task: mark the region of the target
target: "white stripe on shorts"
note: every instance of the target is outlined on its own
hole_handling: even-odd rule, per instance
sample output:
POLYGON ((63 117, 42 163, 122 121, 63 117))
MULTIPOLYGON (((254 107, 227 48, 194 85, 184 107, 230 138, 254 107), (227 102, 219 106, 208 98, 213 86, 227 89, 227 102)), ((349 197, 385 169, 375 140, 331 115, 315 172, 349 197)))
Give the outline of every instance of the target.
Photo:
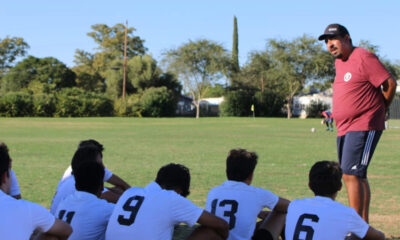
POLYGON ((373 130, 370 130, 372 131, 369 131, 366 143, 364 149, 363 155, 362 158, 361 165, 368 165, 369 158, 370 154, 371 147, 374 139, 375 132, 377 131, 373 130))

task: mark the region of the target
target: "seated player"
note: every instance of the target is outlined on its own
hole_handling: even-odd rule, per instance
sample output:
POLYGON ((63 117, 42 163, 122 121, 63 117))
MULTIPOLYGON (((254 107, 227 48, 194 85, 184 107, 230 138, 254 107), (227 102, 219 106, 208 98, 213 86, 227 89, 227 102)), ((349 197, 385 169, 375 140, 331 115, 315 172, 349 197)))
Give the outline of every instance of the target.
POLYGON ((312 167, 309 173, 309 187, 316 197, 294 200, 290 203, 286 219, 286 230, 285 234, 287 239, 302 239, 325 240, 352 239, 358 238, 345 238, 350 233, 362 239, 369 240, 385 240, 384 234, 370 226, 362 219, 354 209, 346 206, 334 200, 342 186, 342 172, 338 163, 329 161, 321 161, 315 163, 312 167))
POLYGON ((7 239, 24 240, 29 239, 34 231, 39 231, 44 233, 38 238, 43 239, 54 237, 61 239, 67 239, 73 229, 67 224, 57 219, 44 207, 38 204, 23 200, 18 200, 8 195, 10 190, 11 180, 10 175, 11 159, 9 155, 8 150, 3 144, 0 147, 0 210, 1 214, 0 221, 0 233, 1 239, 7 239))
POLYGON ((269 214, 268 222, 264 223, 264 226, 268 226, 264 234, 268 235, 266 239, 277 239, 282 231, 284 224, 286 211, 288 207, 289 201, 274 194, 268 190, 252 186, 251 185, 254 176, 254 172, 257 162, 258 155, 253 152, 249 152, 244 149, 232 149, 226 159, 226 170, 227 180, 220 185, 210 190, 206 203, 206 210, 228 221, 230 229, 228 239, 232 240, 241 239, 251 239, 256 229, 256 225, 257 217, 266 214, 262 209, 267 208, 273 210, 273 214, 269 214))
MULTIPOLYGON (((104 182, 108 182, 116 187, 112 189, 117 189, 117 193, 118 191, 120 195, 122 192, 131 187, 131 186, 118 176, 114 174, 106 168, 105 167, 105 171, 104 182)), ((101 154, 104 150, 104 148, 102 144, 101 144, 97 141, 93 139, 88 139, 90 140, 84 140, 79 143, 78 148, 80 147, 93 145, 97 147, 101 150, 101 154)), ((60 180, 63 180, 69 177, 72 173, 72 168, 73 167, 69 166, 64 173, 62 179, 60 180)))
MULTIPOLYGON (((74 231, 68 240, 103 240, 105 237, 105 232, 109 219, 114 208, 114 204, 98 198, 103 190, 104 166, 94 160, 90 161, 83 161, 74 172, 75 183, 77 191, 67 197, 59 204, 55 215, 60 219, 70 224, 74 231)), ((84 147, 80 150, 93 151, 90 147, 84 147)))
MULTIPOLYGON (((228 226, 225 221, 198 207, 184 197, 189 195, 190 179, 189 169, 182 165, 170 163, 159 170, 155 181, 143 188, 137 187, 133 187, 124 192, 117 203, 108 224, 106 232, 106 240, 138 239, 167 240, 172 238, 174 226, 180 223, 185 223, 191 226, 197 222, 205 227, 210 231, 217 234, 220 239, 225 239, 228 235, 228 226)), ((206 237, 202 239, 213 239, 206 237)))
MULTIPOLYGON (((57 208, 59 203, 66 197, 76 191, 75 186, 75 180, 72 173, 75 166, 81 163, 76 159, 74 164, 74 158, 71 162, 71 171, 67 170, 58 184, 57 189, 50 207, 50 212, 55 214, 57 208)), ((115 188, 111 189, 105 189, 102 193, 100 197, 110 202, 115 203, 123 192, 130 187, 127 183, 117 176, 105 168, 104 180, 116 186, 115 188)), ((102 158, 102 152, 104 149, 101 144, 94 140, 86 140, 79 143, 78 149, 82 147, 88 146, 92 146, 98 149, 100 157, 99 162, 103 165, 102 158)), ((82 161, 86 161, 83 158, 82 161)))
MULTIPOLYGON (((19 186, 17 178, 15 172, 11 169, 10 169, 10 173, 11 183, 9 195, 17 199, 21 199, 21 195, 19 186)), ((7 149, 7 153, 9 151, 7 146, 4 142, 0 142, 0 147, 7 149)), ((12 167, 12 160, 11 158, 10 168, 12 167)))

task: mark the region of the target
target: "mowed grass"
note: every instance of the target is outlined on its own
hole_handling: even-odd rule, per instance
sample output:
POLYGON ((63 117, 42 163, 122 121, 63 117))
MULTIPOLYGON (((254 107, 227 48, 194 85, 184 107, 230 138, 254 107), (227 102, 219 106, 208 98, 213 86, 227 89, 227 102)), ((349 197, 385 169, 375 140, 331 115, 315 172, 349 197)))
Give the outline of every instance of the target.
MULTIPOLYGON (((231 148, 245 148, 258 153, 259 161, 255 173, 253 185, 266 188, 285 198, 292 199, 313 196, 307 186, 308 172, 314 162, 320 160, 336 160, 336 132, 326 132, 319 119, 245 118, 203 118, 199 119, 185 118, 152 119, 138 118, 0 118, 0 140, 6 142, 10 149, 10 153, 13 160, 13 168, 18 176, 23 198, 36 202, 49 207, 58 182, 62 174, 69 164, 80 140, 93 138, 105 145, 104 162, 107 168, 127 181, 133 186, 144 186, 154 179, 159 168, 164 165, 171 162, 183 164, 190 168, 192 177, 190 199, 200 206, 204 206, 208 190, 225 180, 225 157, 231 148), (318 129, 315 133, 310 132, 311 127, 318 129)), ((372 194, 370 214, 370 224, 383 231, 389 236, 400 237, 400 149, 398 145, 400 138, 400 129, 390 129, 385 131, 378 146, 369 169, 369 177, 372 194)), ((337 200, 347 205, 346 192, 344 187, 337 200)))

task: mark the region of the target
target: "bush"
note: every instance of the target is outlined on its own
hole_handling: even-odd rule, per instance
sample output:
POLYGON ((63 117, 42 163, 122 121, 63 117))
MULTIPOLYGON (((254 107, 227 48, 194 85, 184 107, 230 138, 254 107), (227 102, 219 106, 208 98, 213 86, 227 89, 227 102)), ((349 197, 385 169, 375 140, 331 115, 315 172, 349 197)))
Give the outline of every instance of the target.
POLYGON ((265 92, 258 91, 260 92, 256 92, 254 97, 255 99, 255 115, 258 116, 278 116, 282 115, 282 113, 281 109, 283 108, 284 102, 283 98, 275 93, 271 91, 263 91, 265 92))
POLYGON ((113 116, 113 101, 103 95, 89 92, 88 93, 80 89, 74 88, 69 89, 64 89, 57 94, 57 102, 56 107, 55 116, 64 117, 79 117, 102 116, 113 116))
POLYGON ((34 116, 47 117, 53 117, 56 110, 56 99, 54 95, 44 94, 33 95, 33 112, 34 116))
POLYGON ((153 87, 146 89, 141 97, 140 102, 142 109, 142 115, 152 117, 159 117, 174 116, 177 105, 177 100, 174 96, 173 92, 169 90, 164 86, 162 87, 153 87))
POLYGON ((329 105, 324 103, 321 101, 316 101, 312 100, 310 104, 306 109, 308 119, 309 118, 317 118, 321 117, 320 113, 330 108, 330 106, 329 105))
POLYGON ((126 116, 141 117, 140 95, 136 94, 132 94, 132 95, 127 96, 125 100, 121 98, 115 100, 114 103, 114 114, 117 116, 126 116))
POLYGON ((33 99, 31 95, 27 93, 19 92, 10 92, 0 97, 0 116, 13 117, 17 117, 32 116, 33 114, 33 99))
POLYGON ((248 116, 252 115, 251 108, 251 106, 254 102, 253 97, 253 93, 252 91, 240 90, 235 90, 227 93, 224 101, 221 105, 220 114, 222 116, 248 116))

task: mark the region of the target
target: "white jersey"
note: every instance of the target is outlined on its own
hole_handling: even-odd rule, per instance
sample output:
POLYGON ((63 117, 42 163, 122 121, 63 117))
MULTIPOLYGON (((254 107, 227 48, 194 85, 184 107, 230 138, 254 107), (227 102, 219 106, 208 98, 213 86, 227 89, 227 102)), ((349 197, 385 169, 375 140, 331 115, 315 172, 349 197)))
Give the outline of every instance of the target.
POLYGON ((286 239, 301 239, 324 240, 333 240, 344 239, 348 233, 352 233, 360 238, 364 238, 368 230, 369 226, 356 212, 355 210, 327 197, 317 196, 315 197, 295 200, 290 203, 287 214, 285 231, 286 239))
MULTIPOLYGON (((55 214, 59 203, 68 196, 75 192, 76 190, 75 185, 75 181, 74 177, 71 173, 72 170, 70 166, 65 172, 63 176, 59 182, 57 186, 57 189, 52 201, 52 203, 50 207, 50 213, 55 214)), ((105 174, 104 181, 107 181, 112 176, 112 172, 111 172, 105 168, 105 174)), ((104 191, 107 191, 107 189, 104 189, 104 191)))
POLYGON ((208 195, 205 209, 208 211, 225 220, 229 223, 230 230, 228 239, 231 240, 243 239, 250 240, 254 232, 257 219, 257 216, 263 208, 273 209, 279 200, 278 196, 267 190, 249 185, 243 182, 235 181, 230 181, 228 180, 221 184, 221 185, 211 189, 208 195))
POLYGON ((75 184, 75 180, 73 175, 71 175, 63 180, 61 180, 58 184, 57 189, 52 201, 50 208, 50 212, 55 215, 56 213, 57 208, 60 202, 63 200, 68 196, 72 194, 76 191, 75 184))
POLYGON ((184 222, 192 227, 197 221, 204 210, 195 205, 187 199, 179 195, 175 191, 169 190, 163 190, 156 182, 152 182, 144 188, 134 187, 125 191, 118 201, 115 207, 106 230, 106 240, 113 240, 136 239, 166 240, 172 239, 174 225, 184 222))
POLYGON ((35 229, 38 229, 42 231, 46 232, 52 227, 55 222, 55 218, 47 209, 42 206, 38 204, 23 200, 17 200, 0 190, 0 212, 2 217, 0 219, 0 235, 1 239, 25 240, 29 239, 35 229))
POLYGON ((10 173, 11 183, 9 195, 12 196, 20 195, 20 190, 18 182, 16 175, 13 170, 10 170, 10 173))
MULTIPOLYGON (((61 181, 62 181, 68 177, 72 175, 72 168, 70 165, 65 171, 61 179, 61 181)), ((106 168, 104 168, 105 172, 104 178, 104 182, 106 182, 112 177, 113 173, 109 170, 106 168)))
POLYGON ((71 225, 73 231, 68 240, 103 240, 105 237, 105 232, 109 219, 114 208, 114 204, 98 198, 93 194, 82 191, 77 191, 64 199, 58 206, 55 216, 71 225))

